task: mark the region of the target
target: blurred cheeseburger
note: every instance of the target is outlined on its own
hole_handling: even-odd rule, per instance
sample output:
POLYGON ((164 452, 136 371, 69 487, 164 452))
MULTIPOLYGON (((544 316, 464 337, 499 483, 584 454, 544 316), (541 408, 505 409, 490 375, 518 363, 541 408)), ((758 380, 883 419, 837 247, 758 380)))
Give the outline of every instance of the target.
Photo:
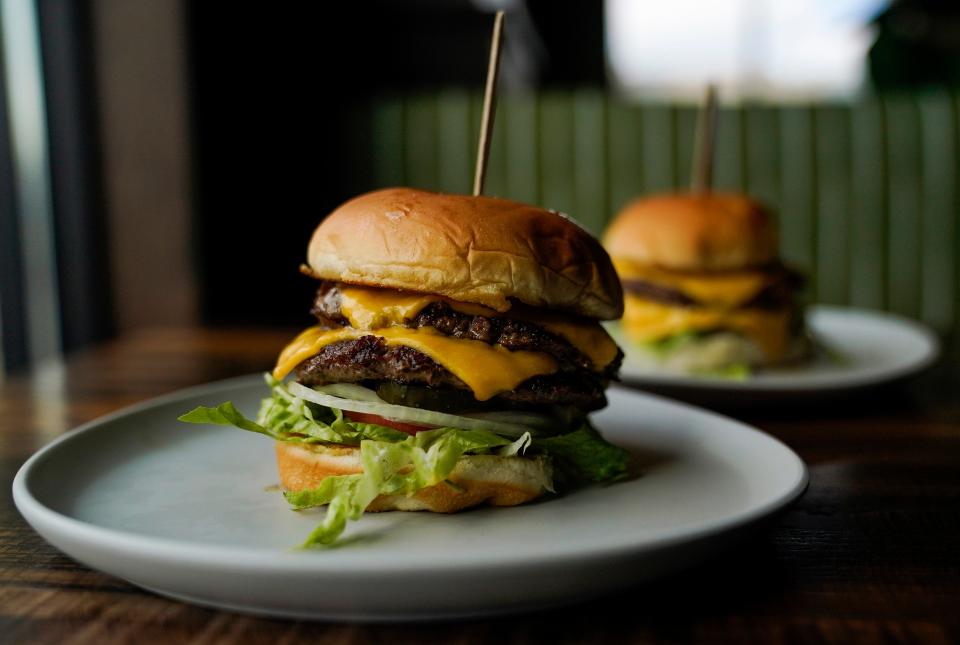
POLYGON ((525 503, 561 486, 625 478, 627 453, 603 440, 587 423, 586 413, 606 406, 604 388, 617 375, 622 353, 597 321, 619 318, 623 307, 621 287, 606 251, 586 231, 561 214, 512 201, 394 188, 362 195, 334 210, 314 232, 302 272, 320 281, 312 311, 318 323, 302 332, 281 353, 269 381, 273 394, 263 402, 256 422, 246 419, 230 404, 193 410, 181 419, 189 422, 230 424, 275 438, 280 479, 288 501, 295 509, 329 505, 322 523, 309 537, 306 545, 330 542, 363 511, 416 510, 451 512, 482 504, 507 506, 525 503))
POLYGON ((776 365, 796 360, 806 353, 802 311, 795 298, 802 280, 779 261, 776 229, 770 213, 760 204, 738 194, 696 193, 660 195, 636 200, 621 210, 605 234, 604 242, 619 273, 625 293, 625 310, 621 328, 638 349, 630 356, 666 371, 734 376, 746 374, 751 368, 776 365))

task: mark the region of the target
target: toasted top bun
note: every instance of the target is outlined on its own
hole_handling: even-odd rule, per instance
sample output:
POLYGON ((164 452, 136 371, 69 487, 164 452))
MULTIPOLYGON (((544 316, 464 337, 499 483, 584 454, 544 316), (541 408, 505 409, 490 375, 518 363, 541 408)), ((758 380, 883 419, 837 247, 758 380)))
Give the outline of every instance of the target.
MULTIPOLYGON (((492 455, 463 456, 447 478, 454 486, 443 483, 422 489, 412 496, 400 495, 380 495, 368 506, 367 511, 403 510, 448 513, 483 504, 498 506, 509 506, 521 504, 536 498, 551 487, 551 470, 546 460, 492 455)), ((281 485, 285 490, 294 491, 316 488, 325 477, 363 472, 358 448, 346 446, 306 446, 279 441, 275 445, 281 485)))
POLYGON ((480 304, 505 312, 513 299, 536 307, 556 308, 599 319, 619 318, 623 307, 621 288, 609 256, 597 240, 570 219, 553 211, 503 199, 437 193, 407 188, 390 188, 361 195, 337 208, 317 227, 308 247, 309 272, 317 278, 362 285, 438 294, 455 300, 480 304))
POLYGON ((765 264, 776 259, 778 242, 775 225, 769 213, 762 205, 740 194, 709 193, 691 194, 664 194, 635 200, 626 206, 616 217, 605 234, 604 243, 611 255, 618 260, 654 265, 670 269, 695 271, 734 270, 765 264))

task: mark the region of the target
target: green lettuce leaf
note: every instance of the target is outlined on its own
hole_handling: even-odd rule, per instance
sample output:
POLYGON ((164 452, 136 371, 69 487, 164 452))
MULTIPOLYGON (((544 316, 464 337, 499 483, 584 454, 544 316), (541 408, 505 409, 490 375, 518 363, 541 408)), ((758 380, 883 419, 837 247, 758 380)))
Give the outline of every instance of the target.
POLYGON ((323 521, 311 532, 301 547, 306 548, 320 544, 329 544, 335 541, 343 531, 348 520, 358 519, 376 496, 375 492, 370 490, 371 478, 358 474, 325 477, 318 488, 293 492, 285 492, 284 496, 293 509, 297 510, 324 505, 328 505, 323 521))
POLYGON ((248 419, 233 406, 232 402, 226 402, 216 407, 208 407, 200 406, 189 412, 178 417, 178 421, 199 424, 232 425, 242 429, 277 438, 275 433, 261 425, 248 419))
POLYGON ((694 370, 694 374, 732 380, 746 380, 752 375, 752 369, 750 365, 745 363, 733 363, 722 367, 717 367, 709 369, 700 369, 694 370))
POLYGON ((556 471, 561 475, 562 482, 567 485, 586 482, 609 483, 628 478, 628 463, 630 456, 627 451, 606 441, 589 424, 584 424, 579 430, 567 434, 536 440, 535 447, 553 458, 556 471))
MULTIPOLYGON (((271 386, 272 396, 263 400, 256 421, 248 420, 229 402, 213 407, 200 406, 181 416, 178 420, 191 423, 230 425, 246 430, 260 433, 278 440, 302 443, 332 443, 357 446, 364 440, 401 441, 410 435, 391 428, 374 424, 352 422, 345 419, 342 411, 310 404, 290 394, 282 384, 267 378, 271 386)), ((510 442, 504 440, 503 446, 510 442)))
POLYGON ((700 339, 709 332, 688 330, 670 335, 654 340, 641 343, 647 350, 659 356, 664 356, 700 339))
POLYGON ((525 453, 532 443, 532 438, 530 433, 524 433, 522 436, 512 443, 499 449, 497 452, 498 455, 506 457, 516 456, 525 453))

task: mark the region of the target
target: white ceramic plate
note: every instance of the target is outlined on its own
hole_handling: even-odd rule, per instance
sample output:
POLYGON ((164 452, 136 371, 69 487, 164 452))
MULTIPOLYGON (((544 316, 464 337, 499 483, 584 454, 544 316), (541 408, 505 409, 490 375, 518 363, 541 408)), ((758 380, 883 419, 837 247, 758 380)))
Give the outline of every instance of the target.
POLYGON ((810 362, 789 368, 764 370, 742 380, 660 373, 631 360, 630 343, 620 339, 626 355, 620 375, 624 382, 655 389, 659 392, 680 396, 696 391, 702 394, 739 395, 737 402, 761 402, 766 400, 837 394, 890 382, 919 372, 932 363, 939 354, 939 343, 932 331, 917 322, 895 315, 863 310, 819 305, 810 308, 807 314, 808 323, 818 341, 837 356, 831 357, 822 354, 810 362))
POLYGON ((370 514, 351 526, 335 549, 294 551, 317 521, 317 514, 291 512, 277 490, 266 490, 277 481, 269 439, 230 428, 192 426, 175 422, 175 416, 197 405, 233 400, 242 411, 252 412, 266 389, 259 377, 246 377, 186 390, 127 409, 74 430, 31 457, 14 480, 14 500, 27 521, 52 544, 80 562, 166 596, 210 606, 279 616, 351 620, 406 620, 502 613, 571 602, 634 584, 689 565, 722 548, 748 526, 789 503, 803 491, 808 476, 801 460, 780 442, 739 422, 667 400, 619 389, 610 392, 610 407, 594 416, 596 425, 609 439, 639 454, 645 476, 608 487, 592 487, 563 497, 519 507, 479 509, 455 515, 408 513, 370 514))

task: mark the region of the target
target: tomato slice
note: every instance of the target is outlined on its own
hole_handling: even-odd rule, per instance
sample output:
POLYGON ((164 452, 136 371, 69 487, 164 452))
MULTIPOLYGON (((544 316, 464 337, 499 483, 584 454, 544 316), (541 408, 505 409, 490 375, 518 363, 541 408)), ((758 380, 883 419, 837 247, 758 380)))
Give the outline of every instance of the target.
POLYGON ((433 429, 432 427, 412 424, 391 420, 375 414, 349 411, 344 411, 345 417, 350 420, 362 423, 369 423, 387 427, 412 435, 422 431, 433 429))

